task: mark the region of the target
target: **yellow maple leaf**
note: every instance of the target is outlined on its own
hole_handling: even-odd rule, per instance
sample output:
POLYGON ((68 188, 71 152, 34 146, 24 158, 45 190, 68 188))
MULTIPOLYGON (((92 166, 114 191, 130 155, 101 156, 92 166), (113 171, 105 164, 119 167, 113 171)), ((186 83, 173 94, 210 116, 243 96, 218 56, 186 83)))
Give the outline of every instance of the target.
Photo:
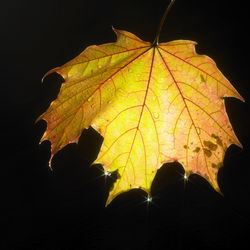
POLYGON ((184 168, 187 177, 192 173, 200 174, 211 184, 216 191, 220 192, 217 180, 218 170, 222 165, 226 149, 232 144, 241 145, 232 128, 225 109, 224 97, 234 97, 244 101, 240 95, 219 70, 212 59, 204 55, 198 55, 195 51, 195 41, 179 40, 166 43, 151 43, 143 41, 133 34, 128 32, 114 29, 117 36, 117 42, 94 46, 89 46, 77 57, 60 67, 50 70, 45 76, 53 72, 60 74, 65 80, 55 101, 53 101, 47 111, 38 118, 47 121, 47 129, 41 140, 49 140, 51 144, 51 160, 53 155, 69 143, 77 142, 83 130, 91 126, 103 136, 104 140, 100 151, 95 163, 101 163, 107 173, 117 171, 119 177, 109 195, 106 206, 118 195, 133 188, 140 188, 144 190, 150 195, 151 184, 157 171, 164 163, 176 161, 180 162, 184 168))

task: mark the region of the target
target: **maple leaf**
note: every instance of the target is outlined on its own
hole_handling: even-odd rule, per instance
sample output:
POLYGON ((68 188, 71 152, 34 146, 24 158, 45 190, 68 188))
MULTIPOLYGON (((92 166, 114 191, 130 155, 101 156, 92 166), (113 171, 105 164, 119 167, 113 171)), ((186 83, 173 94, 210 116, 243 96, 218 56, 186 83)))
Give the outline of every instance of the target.
POLYGON ((110 192, 106 205, 110 203, 117 195, 133 188, 140 188, 144 190, 150 195, 151 184, 158 169, 165 163, 177 161, 184 167, 187 178, 192 172, 204 177, 216 191, 220 192, 217 180, 217 173, 222 164, 226 150, 232 143, 242 147, 233 130, 225 109, 224 97, 234 97, 244 101, 240 95, 219 70, 212 59, 204 55, 198 55, 195 51, 195 42, 186 40, 180 40, 163 43, 158 43, 158 39, 153 43, 143 41, 133 34, 126 31, 114 29, 117 36, 117 41, 113 43, 89 46, 78 56, 62 66, 51 70, 46 75, 55 72, 61 75, 65 80, 61 87, 57 99, 53 101, 47 111, 38 118, 47 121, 47 129, 40 141, 49 140, 51 143, 51 160, 55 153, 70 143, 77 143, 83 130, 91 126, 103 136, 104 140, 97 158, 94 163, 101 163, 107 173, 118 171, 118 178, 110 192))

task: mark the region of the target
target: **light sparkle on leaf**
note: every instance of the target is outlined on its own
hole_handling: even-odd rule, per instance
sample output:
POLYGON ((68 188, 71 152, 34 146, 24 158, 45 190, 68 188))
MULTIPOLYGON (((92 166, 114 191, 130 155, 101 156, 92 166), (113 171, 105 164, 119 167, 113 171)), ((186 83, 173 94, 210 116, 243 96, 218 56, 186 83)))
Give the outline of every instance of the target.
POLYGON ((148 203, 152 202, 152 197, 150 196, 148 196, 146 200, 148 203))
POLYGON ((111 176, 111 173, 108 171, 104 171, 104 176, 106 177, 107 176, 111 176))

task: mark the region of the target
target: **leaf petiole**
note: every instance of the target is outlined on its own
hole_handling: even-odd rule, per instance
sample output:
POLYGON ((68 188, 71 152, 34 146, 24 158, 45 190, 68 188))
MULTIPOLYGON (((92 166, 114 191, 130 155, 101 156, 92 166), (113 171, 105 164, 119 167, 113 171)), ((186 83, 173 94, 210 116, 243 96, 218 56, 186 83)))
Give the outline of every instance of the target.
POLYGON ((165 21, 167 15, 173 5, 175 1, 176 0, 171 0, 171 1, 167 7, 164 13, 160 23, 157 30, 156 34, 155 39, 152 45, 155 46, 157 46, 158 45, 160 33, 163 25, 165 21))

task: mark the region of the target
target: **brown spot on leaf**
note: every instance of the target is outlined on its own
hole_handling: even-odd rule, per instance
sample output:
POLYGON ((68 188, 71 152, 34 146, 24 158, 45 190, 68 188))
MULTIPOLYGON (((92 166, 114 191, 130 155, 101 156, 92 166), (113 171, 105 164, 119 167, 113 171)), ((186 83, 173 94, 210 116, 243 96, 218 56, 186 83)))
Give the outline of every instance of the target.
POLYGON ((211 133, 211 137, 215 138, 215 139, 219 137, 213 133, 212 135, 211 133))
POLYGON ((192 151, 198 153, 200 151, 200 147, 196 147, 195 150, 192 151))
POLYGON ((207 157, 211 157, 212 153, 209 149, 203 148, 203 150, 205 154, 207 157))
POLYGON ((209 148, 209 150, 215 151, 216 150, 218 146, 210 141, 203 141, 204 145, 208 148, 209 148))
POLYGON ((217 168, 217 165, 214 163, 212 163, 212 168, 217 168))
POLYGON ((185 150, 186 149, 189 147, 186 145, 183 146, 185 150))
POLYGON ((220 146, 223 146, 222 140, 219 138, 220 137, 214 134, 211 135, 211 136, 216 139, 216 143, 220 146))
POLYGON ((205 82, 205 79, 203 75, 202 74, 200 75, 201 81, 201 82, 205 82))
POLYGON ((219 164, 212 163, 212 168, 218 168, 222 167, 223 163, 222 165, 222 162, 217 163, 219 164))

